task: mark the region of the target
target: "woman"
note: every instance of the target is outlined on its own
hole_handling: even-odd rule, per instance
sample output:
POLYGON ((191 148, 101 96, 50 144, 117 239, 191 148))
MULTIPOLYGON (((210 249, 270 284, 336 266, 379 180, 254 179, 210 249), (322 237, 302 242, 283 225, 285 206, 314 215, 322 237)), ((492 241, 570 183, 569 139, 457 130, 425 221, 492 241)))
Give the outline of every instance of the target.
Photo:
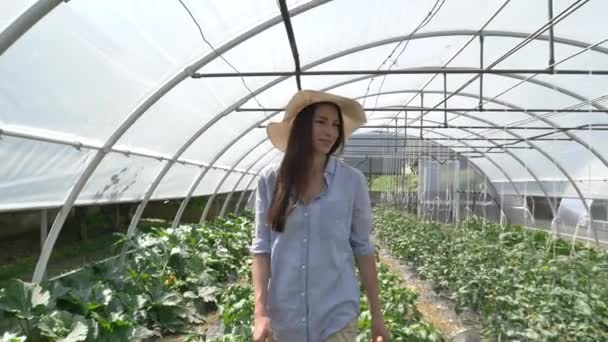
POLYGON ((253 341, 274 341, 285 342, 356 341, 359 308, 359 285, 354 265, 356 260, 362 283, 366 289, 371 312, 373 341, 388 341, 388 333, 381 313, 378 292, 378 282, 372 243, 370 239, 371 227, 371 208, 364 175, 359 171, 333 158, 332 154, 344 145, 345 138, 366 121, 364 111, 356 101, 322 92, 306 90, 296 93, 289 103, 282 122, 268 124, 267 133, 274 146, 285 152, 280 167, 270 167, 259 178, 256 195, 256 229, 251 250, 253 257, 252 268, 255 302, 253 341))

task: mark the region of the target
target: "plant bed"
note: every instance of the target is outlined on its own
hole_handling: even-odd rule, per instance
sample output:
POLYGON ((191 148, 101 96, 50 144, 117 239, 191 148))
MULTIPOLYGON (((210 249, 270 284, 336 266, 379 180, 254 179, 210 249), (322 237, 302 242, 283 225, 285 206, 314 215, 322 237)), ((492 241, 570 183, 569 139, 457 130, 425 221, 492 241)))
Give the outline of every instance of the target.
POLYGON ((394 211, 375 211, 375 229, 377 238, 396 256, 412 265, 421 278, 430 280, 437 291, 447 291, 458 309, 468 308, 481 314, 484 336, 490 340, 602 341, 608 340, 608 253, 557 239, 544 232, 531 232, 517 226, 504 227, 478 218, 471 219, 458 226, 450 226, 404 216, 394 211))
POLYGON ((223 220, 213 220, 202 226, 181 226, 175 229, 165 228, 152 228, 149 233, 139 234, 130 242, 135 251, 130 254, 124 266, 119 269, 109 263, 105 263, 86 266, 80 271, 54 281, 38 285, 16 280, 11 281, 6 288, 0 289, 0 320, 13 322, 11 332, 0 333, 0 341, 27 340, 39 341, 127 341, 156 339, 161 336, 192 331, 192 327, 203 323, 205 314, 217 308, 217 302, 222 293, 222 286, 238 279, 241 270, 250 268, 246 263, 252 230, 252 218, 250 214, 245 217, 233 217, 223 220))
MULTIPOLYGON (((416 307, 417 295, 406 288, 400 278, 378 259, 377 263, 380 285, 380 294, 385 321, 394 341, 444 341, 437 330, 431 325, 425 322, 416 307)), ((251 335, 253 312, 253 291, 250 280, 247 275, 241 282, 229 286, 220 299, 220 315, 224 328, 224 335, 213 338, 211 342, 252 342, 251 335)), ((361 312, 358 323, 359 334, 357 338, 358 341, 371 341, 371 322, 365 290, 361 288, 361 312)))
POLYGON ((419 295, 415 305, 425 321, 430 323, 435 326, 442 336, 449 341, 453 341, 457 336, 465 334, 468 338, 466 341, 480 341, 481 321, 479 315, 469 310, 457 313, 451 300, 445 294, 434 292, 431 282, 420 279, 416 273, 413 267, 394 257, 384 248, 378 244, 378 249, 380 260, 389 268, 391 272, 399 276, 406 285, 408 289, 419 295))

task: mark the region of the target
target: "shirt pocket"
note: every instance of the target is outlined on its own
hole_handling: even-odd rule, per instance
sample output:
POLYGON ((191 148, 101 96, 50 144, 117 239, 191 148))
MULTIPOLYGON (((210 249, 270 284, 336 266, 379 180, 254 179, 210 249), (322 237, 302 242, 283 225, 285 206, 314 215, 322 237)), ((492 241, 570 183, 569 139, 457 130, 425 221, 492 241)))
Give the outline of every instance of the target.
POLYGON ((338 250, 343 251, 347 249, 349 245, 350 231, 350 216, 349 208, 344 201, 336 200, 330 200, 322 204, 320 218, 319 232, 321 239, 333 245, 338 248, 338 250))

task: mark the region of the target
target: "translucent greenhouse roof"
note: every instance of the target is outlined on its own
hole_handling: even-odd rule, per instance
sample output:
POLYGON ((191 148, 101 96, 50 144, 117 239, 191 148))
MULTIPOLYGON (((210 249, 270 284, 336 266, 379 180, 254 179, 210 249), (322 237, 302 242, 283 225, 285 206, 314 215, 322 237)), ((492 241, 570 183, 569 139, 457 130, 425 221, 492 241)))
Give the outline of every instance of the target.
POLYGON ((454 150, 466 145, 483 156, 470 161, 494 183, 510 183, 501 189, 514 193, 530 182, 564 181, 569 185, 558 190, 540 186, 537 195, 582 198, 608 198, 608 26, 605 22, 608 2, 600 0, 486 0, 288 1, 218 1, 170 0, 162 1, 2 0, 0 10, 0 211, 60 207, 65 214, 75 204, 145 202, 151 199, 181 198, 253 188, 259 170, 282 157, 266 138, 264 123, 281 120, 283 107, 298 88, 323 90, 359 99, 366 109, 369 122, 357 133, 377 131, 419 137, 454 150), (469 142, 474 139, 484 140, 493 147, 478 149, 469 142))

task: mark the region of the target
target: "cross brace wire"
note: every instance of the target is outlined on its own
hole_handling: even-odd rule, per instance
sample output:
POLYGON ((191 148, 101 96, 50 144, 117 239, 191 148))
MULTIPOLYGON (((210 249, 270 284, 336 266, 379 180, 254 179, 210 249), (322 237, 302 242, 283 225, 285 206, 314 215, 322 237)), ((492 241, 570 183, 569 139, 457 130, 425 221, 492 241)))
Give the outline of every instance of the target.
POLYGON ((192 78, 196 79, 201 78, 217 78, 240 77, 274 77, 297 76, 298 74, 302 76, 330 76, 353 75, 397 75, 420 74, 479 74, 541 74, 564 75, 585 75, 589 76, 600 75, 608 75, 608 70, 557 69, 553 70, 545 69, 485 69, 463 68, 429 68, 420 67, 416 68, 412 68, 384 70, 334 70, 312 71, 302 71, 298 73, 294 71, 274 71, 246 72, 200 73, 196 72, 192 74, 192 78))

